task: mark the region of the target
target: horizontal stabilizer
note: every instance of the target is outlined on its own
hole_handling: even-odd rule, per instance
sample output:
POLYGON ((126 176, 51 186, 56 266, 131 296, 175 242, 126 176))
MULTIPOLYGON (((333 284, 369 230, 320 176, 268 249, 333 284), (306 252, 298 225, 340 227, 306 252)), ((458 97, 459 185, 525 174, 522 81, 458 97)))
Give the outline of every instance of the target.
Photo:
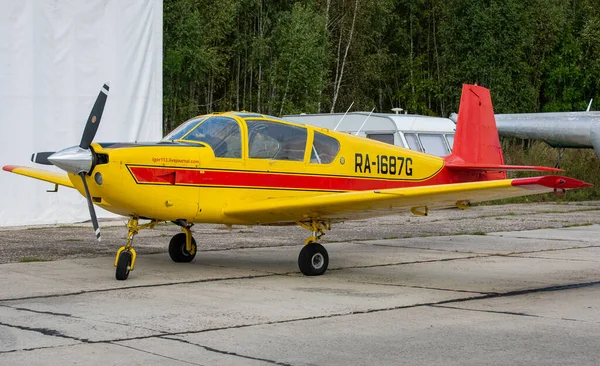
POLYGON ((32 168, 21 166, 8 165, 3 167, 4 171, 10 172, 37 179, 59 185, 71 188, 75 188, 73 184, 65 173, 58 173, 36 168, 32 168))
POLYGON ((455 163, 446 163, 445 167, 451 170, 458 171, 470 171, 474 170, 485 171, 533 171, 556 172, 564 172, 564 170, 562 169, 540 166, 528 166, 506 165, 489 164, 455 163))

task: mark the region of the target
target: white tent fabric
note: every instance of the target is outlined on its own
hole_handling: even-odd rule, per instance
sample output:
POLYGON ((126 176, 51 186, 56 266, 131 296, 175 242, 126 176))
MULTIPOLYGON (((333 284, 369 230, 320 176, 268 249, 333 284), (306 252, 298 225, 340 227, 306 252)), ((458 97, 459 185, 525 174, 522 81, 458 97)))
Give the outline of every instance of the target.
MULTIPOLYGON (((0 165, 23 165, 58 171, 55 167, 38 165, 30 161, 31 154, 40 151, 55 151, 79 144, 86 120, 103 83, 110 82, 110 93, 95 141, 113 142, 126 141, 157 141, 162 134, 162 0, 0 0, 0 165)), ((62 188, 56 193, 46 193, 53 185, 0 170, 0 226, 65 223, 89 220, 86 199, 73 189, 62 188)), ((113 215, 97 208, 98 216, 103 217, 113 215)))

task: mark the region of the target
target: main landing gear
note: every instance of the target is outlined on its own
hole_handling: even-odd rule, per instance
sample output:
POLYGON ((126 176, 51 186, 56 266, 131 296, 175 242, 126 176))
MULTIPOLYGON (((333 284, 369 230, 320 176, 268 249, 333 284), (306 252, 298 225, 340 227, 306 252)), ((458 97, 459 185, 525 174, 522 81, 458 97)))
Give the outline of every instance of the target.
POLYGON ((298 259, 298 265, 301 272, 307 276, 318 276, 324 274, 328 268, 329 260, 328 252, 322 245, 316 242, 324 235, 324 230, 330 230, 330 221, 325 222, 320 220, 311 220, 309 223, 305 222, 297 222, 298 225, 312 232, 312 236, 306 239, 305 244, 300 253, 298 259))
MULTIPOLYGON (((137 255, 132 245, 134 236, 141 230, 147 228, 153 228, 159 221, 153 220, 147 224, 139 225, 137 217, 131 217, 128 222, 127 226, 128 230, 127 240, 127 244, 119 249, 117 252, 114 264, 116 271, 115 275, 116 279, 121 281, 127 279, 129 274, 134 268, 135 262, 137 255)), ((183 221, 177 221, 176 224, 181 226, 183 233, 176 234, 172 238, 169 245, 169 255, 174 262, 190 262, 194 259, 197 250, 197 246, 190 229, 194 225, 183 221)))

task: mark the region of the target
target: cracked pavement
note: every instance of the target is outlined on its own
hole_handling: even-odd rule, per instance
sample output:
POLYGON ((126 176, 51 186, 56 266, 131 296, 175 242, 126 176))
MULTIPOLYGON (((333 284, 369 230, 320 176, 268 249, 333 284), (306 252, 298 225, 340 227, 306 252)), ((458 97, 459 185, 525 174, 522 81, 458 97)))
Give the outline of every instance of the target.
POLYGON ((478 206, 466 211, 452 210, 437 211, 426 217, 401 215, 334 225, 323 241, 330 254, 330 268, 324 276, 307 278, 298 273, 296 260, 306 234, 303 229, 286 227, 235 227, 229 231, 218 225, 194 226, 200 252, 192 263, 172 263, 165 251, 169 238, 179 230, 172 224, 142 231, 134 243, 140 256, 127 282, 114 281, 113 255, 127 233, 120 220, 102 222, 103 243, 95 243, 89 223, 60 227, 0 228, 0 364, 16 365, 79 364, 101 365, 122 363, 152 365, 250 365, 447 364, 468 365, 495 364, 594 365, 599 363, 600 303, 600 202, 478 206))

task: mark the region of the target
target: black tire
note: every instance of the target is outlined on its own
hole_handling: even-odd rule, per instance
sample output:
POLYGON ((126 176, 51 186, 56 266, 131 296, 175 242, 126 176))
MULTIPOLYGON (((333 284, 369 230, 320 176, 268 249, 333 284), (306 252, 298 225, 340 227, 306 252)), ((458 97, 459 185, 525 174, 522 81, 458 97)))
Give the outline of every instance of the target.
POLYGON ((169 244, 169 254, 172 260, 179 263, 191 262, 195 257, 197 249, 196 241, 192 237, 192 251, 191 253, 186 250, 186 233, 180 233, 173 236, 169 244))
POLYGON ((122 281, 127 279, 130 272, 130 267, 132 258, 132 254, 128 251, 122 251, 119 256, 117 263, 116 272, 115 276, 117 280, 122 281))
POLYGON ((316 276, 323 275, 326 271, 328 267, 329 259, 327 250, 323 246, 318 243, 311 243, 304 246, 301 251, 298 258, 298 265, 301 272, 307 276, 316 276))

